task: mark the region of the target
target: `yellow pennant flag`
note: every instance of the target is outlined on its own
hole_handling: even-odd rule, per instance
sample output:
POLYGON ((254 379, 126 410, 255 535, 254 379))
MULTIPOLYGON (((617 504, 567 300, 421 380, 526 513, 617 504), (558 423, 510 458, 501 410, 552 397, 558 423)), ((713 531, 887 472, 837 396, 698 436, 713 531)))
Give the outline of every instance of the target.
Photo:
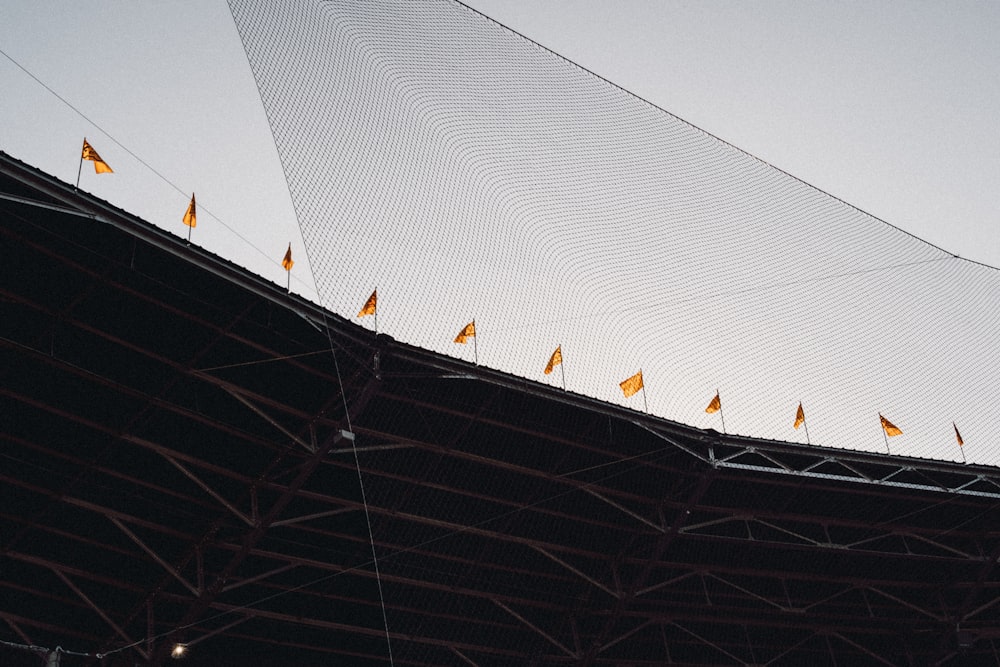
POLYGON ((801 427, 805 420, 803 407, 800 401, 797 409, 794 421, 793 428, 797 429, 801 427))
POLYGON ((954 422, 953 421, 953 426, 958 446, 962 447, 964 445, 964 441, 959 432, 954 422))
POLYGON ((559 345, 552 354, 544 370, 545 375, 553 372, 555 366, 560 365, 562 361, 561 345, 559 345))
POLYGON ((890 422, 883 416, 880 413, 879 415, 882 427, 888 437, 892 437, 897 436, 902 434, 902 430, 890 422))
POLYGON ((630 397, 644 387, 642 371, 640 370, 638 373, 621 382, 620 385, 625 397, 630 397))
POLYGON ((195 196, 193 192, 189 205, 183 218, 183 223, 189 227, 195 228, 197 224, 196 217, 196 205, 195 196))
POLYGON ((461 330, 454 340, 455 343, 466 344, 468 338, 476 336, 475 321, 473 320, 461 330))
POLYGON ((292 252, 290 242, 288 248, 281 262, 282 266, 286 271, 290 272, 294 264, 292 257, 292 252))
POLYGON ((705 413, 713 413, 718 412, 721 408, 721 401, 718 391, 714 397, 705 409, 705 413))
POLYGON ((95 172, 99 174, 102 173, 113 173, 113 171, 109 165, 101 159, 99 155, 88 142, 84 137, 82 151, 82 159, 92 161, 94 162, 95 172))
POLYGON ((361 310, 358 312, 357 317, 362 317, 376 314, 377 306, 377 291, 375 289, 365 303, 361 310))

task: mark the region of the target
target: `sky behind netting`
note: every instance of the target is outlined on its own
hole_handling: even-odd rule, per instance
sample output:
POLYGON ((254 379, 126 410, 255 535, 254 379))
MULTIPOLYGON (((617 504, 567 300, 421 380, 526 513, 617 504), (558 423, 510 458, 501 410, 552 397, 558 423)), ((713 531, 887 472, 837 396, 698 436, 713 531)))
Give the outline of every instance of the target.
MULTIPOLYGON (((701 411, 717 387, 722 390, 732 431, 779 439, 803 439, 787 425, 798 399, 809 407, 814 442, 873 450, 883 446, 873 411, 880 408, 906 428, 901 452, 955 459, 950 421, 961 423, 971 458, 994 462, 995 456, 971 445, 997 436, 988 379, 996 374, 995 358, 952 348, 995 341, 993 320, 972 318, 944 293, 924 299, 924 285, 976 281, 977 270, 939 261, 947 255, 898 234, 843 266, 836 250, 843 237, 799 237, 787 230, 787 244, 763 243, 752 228, 739 240, 749 257, 788 252, 793 257, 741 283, 754 269, 725 262, 731 254, 675 189, 663 204, 675 207, 692 240, 654 247, 657 220, 645 220, 634 240, 616 248, 616 235, 599 226, 582 246, 561 248, 559 230, 602 208, 621 209, 620 199, 595 200, 555 182, 529 185, 502 177, 517 188, 478 192, 503 204, 500 221, 521 220, 536 249, 556 244, 556 253, 505 257, 503 239, 477 251, 498 274, 521 260, 533 280, 493 284, 436 277, 438 289, 419 304, 402 295, 408 277, 400 273, 392 290, 370 258, 346 280, 328 272, 323 279, 348 288, 330 306, 350 317, 373 286, 437 317, 434 325, 398 317, 398 338, 465 358, 449 341, 469 317, 480 317, 483 363, 534 378, 556 342, 566 346, 570 389, 642 408, 636 400, 623 401, 615 385, 640 366, 646 370, 651 412, 700 426, 719 428, 716 418, 701 411), (582 260, 605 256, 627 276, 636 247, 649 252, 634 285, 658 266, 704 263, 654 294, 573 272, 582 260), (928 311, 947 314, 965 337, 948 342, 936 330, 884 355, 870 342, 895 335, 887 321, 919 329, 928 311), (861 328, 840 330, 853 305, 844 295, 872 292, 867 271, 894 265, 861 328), (536 288, 573 275, 588 306, 547 302, 536 288), (761 378, 772 369, 787 379, 803 368, 828 374, 833 383, 761 388, 761 378), (529 224, 538 201, 560 201, 564 204, 549 226, 529 224), (947 409, 907 401, 907 393, 933 397, 947 374, 947 409), (789 336, 754 337, 758 327, 783 318, 789 336), (671 353, 647 360, 650 340, 678 340, 671 353), (509 313, 502 327, 483 315, 484 303, 500 303, 509 313), (639 324, 622 310, 631 312, 661 309, 661 316, 639 324), (848 351, 866 343, 874 363, 867 365, 848 351), (831 352, 808 367, 802 357, 820 348, 831 352), (794 313, 809 301, 813 317, 805 325, 794 313), (779 416, 762 425, 752 417, 762 411, 779 416), (879 259, 887 247, 901 255, 879 259), (492 333, 506 329, 505 345, 492 333), (603 360, 586 369, 581 359, 603 360), (744 364, 732 377, 734 359, 744 364)), ((999 266, 1000 140, 991 115, 1000 105, 1000 9, 989 3, 958 3, 947 6, 801 3, 614 3, 525 3, 476 1, 470 5, 654 104, 843 201, 796 189, 795 206, 825 212, 876 237, 886 232, 875 219, 859 221, 845 201, 949 252, 999 266)), ((6 58, 0 58, 0 149, 72 183, 76 179, 80 141, 85 134, 117 174, 97 177, 86 164, 80 186, 182 236, 188 231, 180 222, 192 190, 203 207, 192 241, 283 285, 279 261, 290 240, 297 260, 292 290, 318 299, 276 148, 229 10, 224 3, 65 5, 56 13, 38 3, 14 2, 0 28, 0 48, 92 121, 86 121, 6 58)), ((664 135, 621 153, 650 161, 641 174, 655 173, 655 147, 670 146, 685 125, 640 104, 628 113, 648 113, 649 131, 664 135)), ((364 236, 364 219, 399 222, 398 235, 413 231, 406 210, 358 211, 354 224, 337 229, 345 236, 364 236)), ((739 158, 755 176, 741 203, 758 187, 799 188, 765 165, 739 158)), ((434 188, 419 204, 448 217, 470 203, 434 188)), ((608 106, 633 103, 618 88, 603 84, 584 90, 589 104, 598 90, 608 106)), ((437 265, 439 249, 418 233, 405 248, 422 248, 418 265, 437 265)), ((957 287, 982 314, 996 310, 996 288, 970 294, 957 287)), ((539 51, 538 67, 554 64, 553 87, 568 79, 557 59, 539 51)), ((292 180, 292 196, 305 200, 323 191, 292 180)), ((514 72, 506 81, 515 98, 525 81, 514 72)), ((392 177, 417 189, 420 180, 401 171, 392 177)), ((385 202, 391 182, 368 184, 385 202)), ((414 270, 408 279, 421 285, 436 278, 414 270)), ((628 143, 608 143, 608 157, 628 143)), ((402 256, 381 261, 403 267, 402 256)))

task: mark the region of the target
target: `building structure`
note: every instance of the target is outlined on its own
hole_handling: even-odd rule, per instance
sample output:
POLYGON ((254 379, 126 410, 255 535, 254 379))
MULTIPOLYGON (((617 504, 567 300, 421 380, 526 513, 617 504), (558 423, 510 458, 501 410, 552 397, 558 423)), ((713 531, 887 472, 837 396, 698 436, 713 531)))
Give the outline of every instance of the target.
POLYGON ((998 665, 1000 625, 1000 469, 746 438, 697 429, 400 343, 329 311, 11 157, 0 153, 0 231, 4 260, 0 290, 0 415, 3 462, 0 468, 0 662, 11 665, 163 665, 178 643, 187 647, 186 664, 403 665, 998 665))

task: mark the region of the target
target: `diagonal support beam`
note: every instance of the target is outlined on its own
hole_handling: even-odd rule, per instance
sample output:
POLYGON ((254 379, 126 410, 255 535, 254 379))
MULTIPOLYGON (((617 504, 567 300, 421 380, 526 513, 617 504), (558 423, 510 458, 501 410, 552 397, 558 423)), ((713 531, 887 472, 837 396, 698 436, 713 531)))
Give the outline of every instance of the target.
POLYGON ((862 645, 851 640, 836 632, 834 632, 829 635, 837 638, 855 648, 870 656, 880 662, 890 667, 894 667, 895 663, 891 663, 862 645))
POLYGON ((281 573, 294 569, 299 566, 297 563, 291 563, 251 577, 238 581, 223 587, 222 591, 225 592, 266 579, 281 573))
POLYGON ((939 622, 944 623, 948 621, 945 617, 932 613, 914 604, 874 587, 869 586, 865 588, 886 598, 894 601, 908 608, 912 609, 929 617, 939 622))
POLYGON ((769 660, 768 662, 764 663, 764 667, 768 667, 785 656, 789 654, 807 642, 814 638, 817 634, 816 632, 812 632, 799 641, 786 648, 780 653, 769 660))
POLYGON ((617 637, 606 643, 598 648, 598 653, 601 653, 639 632, 654 623, 652 619, 643 622, 634 628, 617 637))
POLYGON ((478 667, 478 664, 469 658, 461 652, 455 647, 450 647, 451 652, 462 660, 469 665, 473 667, 478 667))
POLYGON ((60 570, 53 568, 52 571, 96 613, 103 620, 123 639, 137 652, 145 659, 149 660, 149 654, 138 646, 126 632, 97 605, 77 586, 60 570))
POLYGON ((203 373, 198 373, 199 377, 208 378, 238 401, 247 407, 288 438, 310 452, 315 452, 316 448, 312 443, 307 442, 284 427, 251 401, 245 398, 237 388, 230 384, 219 381, 218 379, 203 373))
POLYGON ((661 526, 654 523, 614 501, 597 492, 592 487, 584 486, 581 490, 598 499, 642 523, 650 527, 660 533, 664 533, 665 529, 661 526))
POLYGON ((579 656, 550 635, 545 632, 503 603, 496 599, 491 599, 492 602, 499 607, 552 644, 554 646, 558 648, 571 658, 578 658, 579 656))
POLYGON ((117 518, 113 516, 106 517, 113 523, 156 562, 195 596, 199 596, 199 590, 192 585, 173 567, 162 558, 140 538, 121 521, 117 518))
POLYGON ((270 524, 274 527, 291 525, 316 519, 328 517, 350 512, 354 512, 359 511, 355 508, 343 508, 339 509, 305 515, 277 521, 270 524))
POLYGON ((8 617, 4 616, 4 620, 11 628, 21 639, 21 640, 30 645, 33 645, 33 642, 23 630, 17 625, 13 619, 8 617))
POLYGON ((614 598, 621 599, 621 594, 615 592, 595 579, 589 576, 573 566, 542 548, 534 545, 529 545, 534 550, 560 565, 579 577, 603 591, 614 598))
POLYGON ((1000 597, 996 597, 991 600, 968 612, 963 615, 960 620, 964 622, 970 618, 994 606, 998 603, 1000 603, 1000 597))
POLYGON ((784 612, 790 612, 794 610, 784 605, 775 602, 748 589, 738 585, 710 572, 705 572, 705 575, 730 587, 740 591, 750 596, 774 607, 784 612))
POLYGON ((710 640, 681 625, 675 621, 671 621, 670 624, 698 640, 705 645, 714 649, 733 660, 737 664, 742 666, 747 664, 745 660, 736 656, 722 648, 710 640))
POLYGON ((634 593, 636 597, 644 595, 648 593, 670 585, 691 577, 696 576, 701 573, 699 571, 695 570, 652 585, 638 590, 634 593))
POLYGON ((196 475, 162 450, 156 449, 155 451, 214 499, 235 515, 239 519, 249 526, 253 526, 253 521, 245 515, 231 503, 215 491, 206 483, 196 475))

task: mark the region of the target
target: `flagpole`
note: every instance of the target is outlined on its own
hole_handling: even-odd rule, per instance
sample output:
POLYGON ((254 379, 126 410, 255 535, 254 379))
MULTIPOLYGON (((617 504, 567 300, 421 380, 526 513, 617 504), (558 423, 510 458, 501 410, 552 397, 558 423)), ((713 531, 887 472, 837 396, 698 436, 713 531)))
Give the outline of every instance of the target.
POLYGON ((882 429, 884 441, 886 446, 887 454, 891 455, 891 452, 888 441, 888 437, 882 415, 879 412, 880 425, 882 429))
POLYGON ((717 388, 717 394, 715 395, 719 397, 719 411, 720 417, 722 424, 722 429, 724 434, 726 434, 726 429, 725 425, 724 414, 721 401, 721 394, 717 388))
POLYGON ((373 293, 376 294, 376 304, 375 309, 373 313, 374 319, 374 332, 377 337, 378 331, 378 317, 377 312, 378 314, 377 297, 377 285, 373 293))
POLYGON ((955 422, 953 422, 953 427, 955 434, 957 443, 963 459, 963 464, 967 463, 966 457, 964 453, 964 443, 958 431, 957 426, 955 422))
POLYGON ((645 413, 649 413, 648 407, 647 396, 645 386, 644 377, 642 374, 642 370, 640 367, 639 373, 642 380, 642 389, 644 404, 644 409, 645 413))
MULTIPOLYGON (((76 182, 75 189, 78 190, 79 182, 81 177, 82 169, 83 155, 83 151, 81 148, 81 154, 79 162, 78 171, 76 182)), ((83 140, 86 142, 86 139, 83 140)))
POLYGON ((558 347, 560 354, 560 369, 562 381, 562 387, 565 392, 566 390, 566 386, 564 366, 564 359, 562 355, 561 348, 561 343, 558 347))
POLYGON ((478 366, 478 347, 477 343, 478 337, 478 332, 475 325, 475 318, 472 321, 474 336, 473 334, 474 346, 474 353, 475 365, 478 366))
POLYGON ((808 428, 807 420, 803 411, 803 425, 804 427, 807 440, 807 445, 811 445, 811 443, 808 428))

